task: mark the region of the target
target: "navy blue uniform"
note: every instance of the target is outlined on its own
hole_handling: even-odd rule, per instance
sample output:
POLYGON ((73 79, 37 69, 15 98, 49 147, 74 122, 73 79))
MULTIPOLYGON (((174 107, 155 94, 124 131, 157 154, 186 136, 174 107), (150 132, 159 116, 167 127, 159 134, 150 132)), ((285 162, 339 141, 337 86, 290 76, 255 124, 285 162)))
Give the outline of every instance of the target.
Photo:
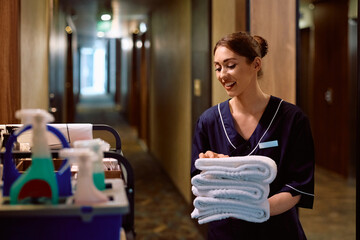
POLYGON ((205 153, 207 150, 231 156, 261 155, 270 157, 276 162, 278 172, 276 178, 270 185, 270 192, 269 197, 280 192, 290 192, 293 196, 301 194, 301 199, 297 206, 282 214, 272 217, 264 223, 252 223, 237 219, 227 219, 208 223, 208 239, 224 240, 229 239, 306 239, 305 235, 298 218, 297 207, 312 208, 314 196, 314 146, 309 121, 302 111, 296 106, 271 95, 268 104, 254 132, 248 140, 244 140, 235 128, 229 105, 229 100, 212 107, 205 111, 198 120, 194 135, 192 150, 192 156, 191 177, 200 172, 195 168, 194 163, 201 152, 205 153))

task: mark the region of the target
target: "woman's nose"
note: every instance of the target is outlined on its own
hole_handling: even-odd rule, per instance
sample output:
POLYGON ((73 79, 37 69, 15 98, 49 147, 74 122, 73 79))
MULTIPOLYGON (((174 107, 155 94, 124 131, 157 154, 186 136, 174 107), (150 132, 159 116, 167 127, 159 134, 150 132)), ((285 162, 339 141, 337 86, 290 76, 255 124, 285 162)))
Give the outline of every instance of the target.
POLYGON ((226 72, 225 68, 223 68, 220 70, 219 77, 221 80, 223 79, 226 80, 227 74, 227 70, 226 72))

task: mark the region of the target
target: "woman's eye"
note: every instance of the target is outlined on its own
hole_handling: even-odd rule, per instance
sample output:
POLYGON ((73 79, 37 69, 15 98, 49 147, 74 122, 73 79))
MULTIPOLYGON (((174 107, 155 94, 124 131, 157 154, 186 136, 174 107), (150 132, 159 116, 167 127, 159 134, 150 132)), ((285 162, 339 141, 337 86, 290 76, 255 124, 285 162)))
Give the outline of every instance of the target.
POLYGON ((219 67, 215 68, 215 71, 221 71, 221 69, 222 68, 219 67))
POLYGON ((234 65, 228 65, 227 67, 230 69, 234 69, 236 66, 236 64, 232 64, 234 65))

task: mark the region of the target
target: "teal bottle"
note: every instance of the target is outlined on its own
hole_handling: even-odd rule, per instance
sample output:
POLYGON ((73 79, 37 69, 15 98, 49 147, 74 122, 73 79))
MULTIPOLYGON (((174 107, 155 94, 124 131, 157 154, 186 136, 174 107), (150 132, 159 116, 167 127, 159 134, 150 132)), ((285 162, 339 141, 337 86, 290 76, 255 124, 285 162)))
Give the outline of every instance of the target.
POLYGON ((32 123, 33 135, 32 142, 33 140, 32 153, 32 163, 28 170, 18 178, 12 185, 10 189, 10 204, 29 204, 33 203, 42 204, 58 204, 59 199, 58 186, 54 170, 54 167, 46 136, 46 123, 52 121, 53 121, 53 116, 41 109, 25 109, 17 112, 17 117, 19 118, 26 119, 28 123, 32 123))

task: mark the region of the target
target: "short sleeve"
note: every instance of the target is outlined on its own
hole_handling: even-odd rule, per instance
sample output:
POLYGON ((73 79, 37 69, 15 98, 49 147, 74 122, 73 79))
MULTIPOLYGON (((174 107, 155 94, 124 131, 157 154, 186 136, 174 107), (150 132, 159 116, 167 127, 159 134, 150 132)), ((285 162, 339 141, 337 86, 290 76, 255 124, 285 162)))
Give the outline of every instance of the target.
POLYGON ((310 125, 308 118, 302 114, 298 114, 296 117, 290 133, 288 148, 286 154, 286 177, 285 181, 286 183, 282 188, 280 192, 290 192, 294 196, 301 194, 301 199, 297 206, 305 208, 312 208, 314 200, 314 172, 315 166, 313 137, 312 137, 310 125))

